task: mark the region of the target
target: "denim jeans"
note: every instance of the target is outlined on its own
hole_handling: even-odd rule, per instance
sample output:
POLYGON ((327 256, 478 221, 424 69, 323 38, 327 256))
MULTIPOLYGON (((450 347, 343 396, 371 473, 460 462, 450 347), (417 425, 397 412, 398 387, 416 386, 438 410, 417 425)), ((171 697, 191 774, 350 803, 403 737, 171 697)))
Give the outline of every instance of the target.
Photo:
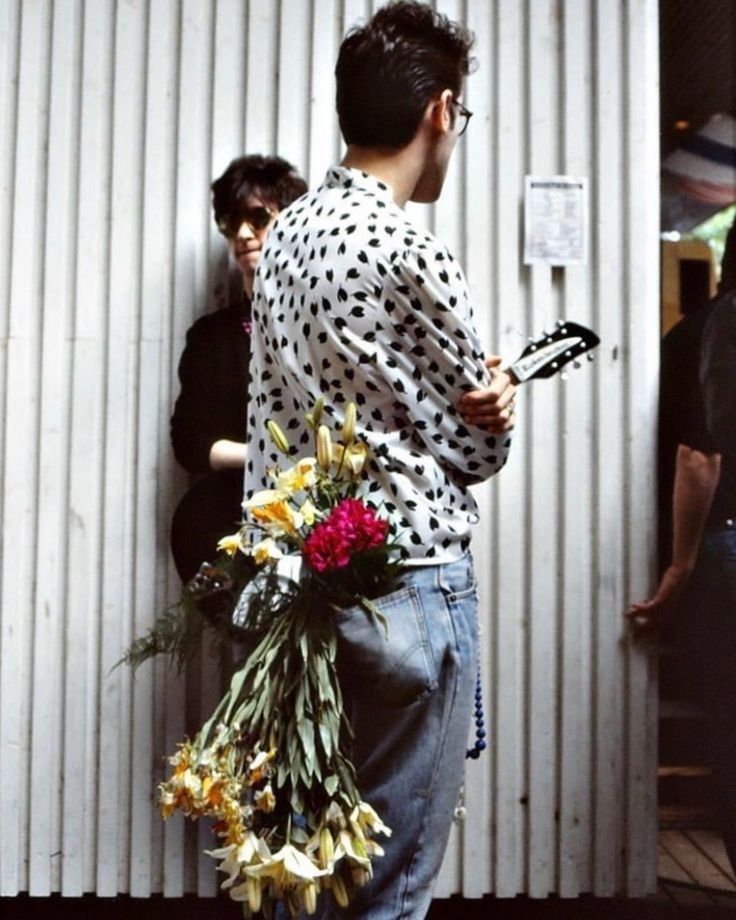
POLYGON ((420 920, 426 916, 446 846, 462 779, 473 703, 477 657, 477 592, 470 555, 454 563, 407 569, 399 590, 375 602, 388 621, 388 639, 381 625, 374 624, 359 607, 338 613, 339 652, 338 666, 355 735, 353 754, 362 796, 394 832, 390 839, 378 837, 386 856, 374 859, 374 878, 357 892, 347 911, 339 910, 330 896, 322 895, 320 918, 324 920, 347 917, 368 920, 420 920))
POLYGON ((708 719, 708 754, 713 772, 717 811, 732 868, 736 869, 736 522, 728 521, 721 527, 708 529, 704 536, 689 595, 689 612, 692 618, 692 646, 695 652, 699 695, 708 719))

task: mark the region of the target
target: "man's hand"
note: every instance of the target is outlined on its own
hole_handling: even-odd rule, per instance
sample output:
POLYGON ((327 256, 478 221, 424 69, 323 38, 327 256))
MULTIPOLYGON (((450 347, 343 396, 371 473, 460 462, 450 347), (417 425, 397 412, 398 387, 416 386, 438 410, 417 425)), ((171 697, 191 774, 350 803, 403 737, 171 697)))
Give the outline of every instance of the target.
POLYGON ((499 434, 512 430, 515 424, 514 401, 517 387, 511 383, 510 375, 500 369, 501 360, 500 356, 491 356, 485 361, 485 365, 490 371, 493 380, 489 387, 464 393, 459 402, 457 408, 465 423, 481 428, 493 433, 499 434))
POLYGON ((633 604, 625 614, 631 625, 635 634, 647 633, 657 628, 667 621, 672 614, 687 585, 691 571, 671 564, 664 573, 654 594, 651 598, 641 603, 633 604))

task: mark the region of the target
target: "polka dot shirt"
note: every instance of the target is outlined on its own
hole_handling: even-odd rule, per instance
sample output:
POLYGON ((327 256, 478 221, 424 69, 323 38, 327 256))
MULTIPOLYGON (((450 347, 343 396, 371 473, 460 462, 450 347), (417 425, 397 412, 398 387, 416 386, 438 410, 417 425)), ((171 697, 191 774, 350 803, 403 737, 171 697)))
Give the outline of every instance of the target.
POLYGON ((497 473, 506 461, 511 440, 465 425, 455 407, 462 393, 489 383, 463 273, 447 248, 428 232, 415 226, 395 203, 390 188, 376 178, 351 168, 333 167, 318 191, 305 195, 281 213, 266 242, 255 279, 245 495, 269 486, 267 470, 283 461, 266 435, 266 421, 275 420, 287 435, 294 457, 314 455, 314 436, 303 419, 319 396, 324 398, 325 423, 334 429, 341 425, 346 404, 353 400, 359 409, 358 435, 371 448, 361 494, 392 521, 395 534, 411 564, 436 564, 457 560, 468 546, 470 526, 477 521, 477 506, 467 487, 497 473))

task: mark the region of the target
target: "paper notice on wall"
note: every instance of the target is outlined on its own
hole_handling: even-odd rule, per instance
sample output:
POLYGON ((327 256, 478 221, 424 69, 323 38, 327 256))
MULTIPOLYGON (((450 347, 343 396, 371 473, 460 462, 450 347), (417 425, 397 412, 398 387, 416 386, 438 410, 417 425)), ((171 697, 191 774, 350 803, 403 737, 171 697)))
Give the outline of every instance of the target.
POLYGON ((586 248, 588 211, 587 179, 568 176, 525 176, 525 225, 524 264, 569 265, 585 265, 587 258, 586 248))

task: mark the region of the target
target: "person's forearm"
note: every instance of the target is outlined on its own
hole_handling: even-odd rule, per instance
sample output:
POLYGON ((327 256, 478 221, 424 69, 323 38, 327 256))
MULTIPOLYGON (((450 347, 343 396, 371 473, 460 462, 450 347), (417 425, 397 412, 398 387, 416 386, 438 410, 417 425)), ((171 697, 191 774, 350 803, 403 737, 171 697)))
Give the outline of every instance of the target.
POLYGON ((673 495, 673 536, 672 565, 683 571, 691 571, 695 565, 703 533, 720 475, 720 455, 703 453, 680 443, 677 453, 675 479, 673 495))
POLYGON ((246 448, 244 443, 224 439, 220 439, 212 444, 209 455, 209 462, 212 469, 217 471, 222 470, 243 468, 245 464, 246 448))

